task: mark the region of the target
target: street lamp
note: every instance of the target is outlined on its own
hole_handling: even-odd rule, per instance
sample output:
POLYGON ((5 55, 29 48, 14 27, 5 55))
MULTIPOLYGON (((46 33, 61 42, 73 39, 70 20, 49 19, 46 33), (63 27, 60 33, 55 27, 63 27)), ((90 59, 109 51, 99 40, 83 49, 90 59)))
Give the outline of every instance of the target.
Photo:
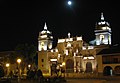
POLYGON ((29 63, 28 67, 30 70, 31 65, 29 63))
POLYGON ((17 59, 18 64, 22 63, 21 62, 21 59, 17 59))
POLYGON ((6 63, 7 71, 7 77, 9 74, 9 68, 10 64, 8 63, 6 63))
POLYGON ((18 83, 20 80, 20 67, 21 59, 17 59, 18 67, 18 83))

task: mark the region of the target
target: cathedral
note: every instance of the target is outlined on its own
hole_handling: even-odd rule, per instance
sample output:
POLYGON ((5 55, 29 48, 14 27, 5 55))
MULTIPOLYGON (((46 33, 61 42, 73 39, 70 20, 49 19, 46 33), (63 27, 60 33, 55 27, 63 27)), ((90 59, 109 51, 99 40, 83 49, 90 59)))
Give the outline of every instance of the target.
POLYGON ((73 74, 90 73, 102 73, 101 66, 97 63, 100 63, 101 62, 99 58, 98 56, 97 58, 97 53, 99 53, 102 49, 107 48, 111 45, 111 29, 109 23, 104 20, 103 12, 102 14, 101 12, 101 17, 100 21, 96 23, 94 33, 95 31, 95 40, 91 41, 90 40, 91 44, 87 43, 83 40, 82 36, 80 36, 72 37, 70 33, 68 31, 68 37, 66 38, 58 39, 57 44, 57 45, 54 49, 53 46, 53 39, 52 32, 48 30, 46 23, 45 23, 43 31, 41 31, 39 32, 38 41, 38 68, 39 70, 40 68, 43 73, 43 75, 47 75, 52 76, 56 74, 58 74, 58 72, 64 73, 67 77, 68 73, 69 75, 73 74))

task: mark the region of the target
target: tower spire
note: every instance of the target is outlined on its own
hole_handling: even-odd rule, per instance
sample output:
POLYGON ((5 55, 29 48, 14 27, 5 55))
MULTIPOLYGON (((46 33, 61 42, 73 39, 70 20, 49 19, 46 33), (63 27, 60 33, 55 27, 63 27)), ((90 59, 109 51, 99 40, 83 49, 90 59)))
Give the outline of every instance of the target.
POLYGON ((47 26, 45 21, 44 29, 48 30, 47 29, 47 26))
POLYGON ((101 14, 101 21, 104 21, 103 11, 101 14))

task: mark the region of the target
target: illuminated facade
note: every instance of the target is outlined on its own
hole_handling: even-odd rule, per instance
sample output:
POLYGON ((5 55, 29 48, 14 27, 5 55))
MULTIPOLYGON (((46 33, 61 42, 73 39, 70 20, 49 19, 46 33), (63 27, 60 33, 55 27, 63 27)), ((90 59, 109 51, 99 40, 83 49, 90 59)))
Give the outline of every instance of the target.
POLYGON ((102 12, 101 15, 101 21, 96 24, 95 34, 96 38, 96 45, 101 45, 103 44, 107 45, 111 45, 111 29, 109 23, 104 20, 104 17, 102 12))
MULTIPOLYGON (((48 30, 44 28, 45 29, 38 34, 40 34, 38 40, 38 68, 42 70, 43 74, 53 75, 58 70, 63 70, 67 73, 75 73, 86 72, 90 72, 92 73, 96 71, 96 65, 97 65, 95 52, 94 47, 95 46, 90 46, 86 45, 86 42, 84 45, 84 42, 82 38, 82 36, 76 37, 71 37, 69 32, 68 34, 68 37, 63 39, 58 39, 57 45, 56 48, 52 49, 48 48, 49 44, 53 43, 52 42, 52 39, 44 38, 43 35, 44 35, 43 32, 44 30, 48 31, 48 30), (44 44, 40 44, 43 42, 45 43, 47 41, 48 43, 44 44), (50 41, 52 43, 49 43, 50 41), (65 63, 64 65, 62 64, 65 63)), ((52 34, 50 34, 51 37, 48 38, 52 38, 52 35, 52 34)), ((47 35, 46 37, 48 37, 47 35)), ((45 26, 46 28, 46 25, 45 26)))
POLYGON ((73 74, 82 73, 93 73, 93 74, 97 72, 102 71, 97 68, 100 67, 98 63, 100 59, 99 58, 96 54, 102 50, 102 49, 107 48, 107 45, 111 45, 111 29, 109 25, 106 21, 104 21, 103 13, 101 13, 101 21, 96 24, 95 33, 96 38, 95 41, 96 44, 94 45, 89 45, 89 44, 84 42, 82 38, 82 36, 71 37, 71 35, 72 34, 68 33, 68 38, 58 39, 57 46, 54 48, 52 48, 53 37, 51 32, 47 30, 47 27, 45 23, 44 30, 39 33, 38 42, 38 69, 41 69, 44 75, 52 75, 57 74, 56 72, 62 71, 60 72, 65 72, 66 76, 67 75, 71 73, 73 74))

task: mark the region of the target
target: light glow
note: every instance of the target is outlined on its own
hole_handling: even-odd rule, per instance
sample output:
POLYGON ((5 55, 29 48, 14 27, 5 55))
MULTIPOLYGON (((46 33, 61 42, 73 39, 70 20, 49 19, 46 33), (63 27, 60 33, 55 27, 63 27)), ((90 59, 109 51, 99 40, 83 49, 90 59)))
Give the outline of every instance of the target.
POLYGON ((58 54, 58 58, 60 58, 60 54, 58 54))
POLYGON ((83 45, 82 50, 86 50, 86 47, 84 46, 83 45))
POLYGON ((62 43, 65 42, 65 39, 58 39, 58 43, 62 43))
POLYGON ((73 3, 70 1, 68 1, 68 5, 71 5, 73 3))
POLYGON ((31 66, 29 63, 28 67, 30 68, 31 66))
POLYGON ((21 63, 21 59, 17 59, 17 62, 20 64, 21 63))
POLYGON ((82 40, 82 37, 77 37, 77 41, 82 40))
POLYGON ((68 38, 67 37, 66 42, 71 41, 73 41, 73 38, 68 38))
POLYGON ((83 58, 84 60, 89 59, 94 59, 94 57, 92 56, 88 56, 90 57, 85 57, 83 58))
POLYGON ((41 38, 47 38, 47 35, 42 35, 41 38))
POLYGON ((71 43, 68 42, 67 45, 67 47, 71 47, 71 43))
POLYGON ((94 46, 88 46, 88 49, 94 49, 94 46))
POLYGON ((76 56, 76 53, 74 53, 74 56, 76 56))
POLYGON ((64 63, 63 61, 62 66, 65 66, 65 62, 64 63))
POLYGON ((50 61, 57 61, 57 59, 50 59, 50 61))
POLYGON ((50 51, 53 52, 53 50, 50 51))
POLYGON ((66 55, 68 55, 68 50, 66 50, 66 55))
POLYGON ((49 49, 53 48, 52 47, 52 44, 53 43, 49 44, 49 49))
POLYGON ((7 62, 6 67, 9 67, 11 65, 8 63, 7 62))

